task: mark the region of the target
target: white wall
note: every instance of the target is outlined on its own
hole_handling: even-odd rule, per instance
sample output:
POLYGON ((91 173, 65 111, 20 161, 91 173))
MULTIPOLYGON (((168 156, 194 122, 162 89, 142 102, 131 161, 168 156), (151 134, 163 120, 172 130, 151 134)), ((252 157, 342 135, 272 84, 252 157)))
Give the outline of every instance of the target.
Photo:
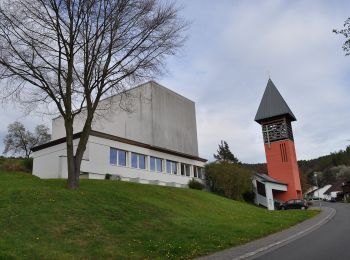
POLYGON ((255 176, 252 181, 254 191, 255 195, 255 204, 264 206, 269 210, 273 210, 275 209, 274 205, 273 190, 283 191, 287 191, 287 185, 283 185, 275 183, 265 181, 256 176, 255 176), (257 193, 257 181, 259 181, 265 185, 265 189, 266 197, 263 196, 257 193))
MULTIPOLYGON (((107 173, 112 175, 119 176, 122 180, 173 186, 182 187, 186 186, 193 177, 193 167, 191 167, 191 177, 180 175, 179 170, 180 167, 178 163, 178 174, 176 175, 163 172, 153 172, 149 170, 149 155, 160 158, 202 167, 204 166, 204 162, 173 155, 119 142, 106 139, 100 137, 90 136, 88 141, 87 148, 81 167, 81 172, 87 172, 90 179, 104 179, 107 173), (143 154, 147 156, 148 162, 146 162, 146 170, 132 168, 129 161, 126 167, 113 165, 110 164, 110 147, 124 150, 129 152, 133 152, 143 154)), ((33 153, 34 162, 33 169, 33 174, 41 178, 68 178, 67 172, 66 149, 64 143, 38 151, 33 153)), ((76 145, 79 140, 75 140, 76 145)), ((166 164, 164 160, 163 165, 166 164)))
POLYGON ((330 185, 325 185, 324 187, 320 188, 320 189, 313 192, 312 195, 313 198, 327 199, 327 195, 325 194, 324 193, 332 186, 330 185))
MULTIPOLYGON (((32 153, 31 157, 33 158, 33 175, 37 176, 41 178, 66 178, 67 174, 66 149, 66 143, 62 143, 54 146, 37 151, 32 153)), ((83 157, 83 160, 89 160, 89 145, 87 145, 86 150, 83 157)), ((74 143, 74 152, 78 144, 78 140, 74 140, 73 145, 74 143)))

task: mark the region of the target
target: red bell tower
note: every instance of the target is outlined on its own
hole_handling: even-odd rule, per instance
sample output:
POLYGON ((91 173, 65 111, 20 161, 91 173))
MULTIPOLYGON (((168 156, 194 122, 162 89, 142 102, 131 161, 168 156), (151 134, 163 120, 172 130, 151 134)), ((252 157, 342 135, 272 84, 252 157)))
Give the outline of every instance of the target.
POLYGON ((255 121, 261 125, 262 129, 267 163, 268 175, 277 180, 288 185, 286 192, 273 191, 274 198, 281 201, 292 199, 302 198, 299 172, 296 155, 293 135, 291 122, 296 121, 296 118, 279 92, 272 81, 269 79, 255 118, 255 121))

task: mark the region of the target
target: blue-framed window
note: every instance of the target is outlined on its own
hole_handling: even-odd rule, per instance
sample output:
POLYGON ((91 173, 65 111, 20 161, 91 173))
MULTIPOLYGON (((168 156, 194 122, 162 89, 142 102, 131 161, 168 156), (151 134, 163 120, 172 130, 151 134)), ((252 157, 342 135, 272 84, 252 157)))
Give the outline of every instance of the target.
POLYGON ((127 164, 127 153, 126 151, 114 148, 110 148, 110 164, 121 166, 126 166, 127 164))
POLYGON ((151 155, 150 160, 150 170, 156 172, 154 171, 158 172, 162 172, 162 159, 156 157, 152 157, 151 155))
POLYGON ((146 156, 141 154, 136 153, 132 153, 131 156, 131 167, 133 168, 146 169, 146 156))
POLYGON ((139 155, 139 168, 142 169, 146 169, 146 156, 144 155, 139 155))
POLYGON ((110 148, 110 164, 117 165, 117 149, 113 148, 110 148))
POLYGON ((158 158, 156 158, 156 169, 158 172, 162 172, 163 170, 163 163, 162 159, 158 158))
POLYGON ((167 160, 166 163, 166 169, 167 173, 172 174, 177 174, 177 162, 169 160, 167 160))
POLYGON ((126 166, 127 156, 126 158, 127 152, 123 150, 118 150, 118 166, 126 166))

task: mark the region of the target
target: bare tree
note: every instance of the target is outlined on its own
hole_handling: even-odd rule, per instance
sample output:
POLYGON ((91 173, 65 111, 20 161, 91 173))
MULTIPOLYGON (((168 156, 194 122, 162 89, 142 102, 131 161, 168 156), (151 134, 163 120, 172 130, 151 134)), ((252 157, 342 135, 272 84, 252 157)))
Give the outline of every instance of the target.
POLYGON ((348 18, 344 23, 343 27, 345 28, 338 30, 334 29, 333 31, 334 33, 343 35, 345 38, 345 42, 344 42, 342 47, 346 54, 344 55, 350 55, 350 18, 348 18))
POLYGON ((11 153, 14 155, 18 155, 22 156, 23 155, 28 159, 31 153, 31 149, 36 146, 43 144, 49 141, 51 137, 49 133, 49 129, 44 125, 40 125, 36 126, 34 133, 29 132, 31 131, 26 130, 23 124, 19 122, 15 122, 8 125, 8 132, 4 139, 5 148, 3 154, 11 153))
POLYGON ((127 85, 152 76, 163 71, 165 58, 170 55, 174 55, 184 42, 184 34, 187 24, 179 15, 179 10, 173 3, 155 0, 3 0, 0 4, 0 78, 7 82, 6 94, 21 100, 22 103, 54 105, 64 119, 66 134, 68 174, 68 187, 74 189, 79 187, 79 178, 81 161, 85 150, 91 128, 91 124, 101 98, 112 94, 123 93, 127 85), (85 124, 76 150, 73 149, 73 124, 75 117, 84 110, 85 124))

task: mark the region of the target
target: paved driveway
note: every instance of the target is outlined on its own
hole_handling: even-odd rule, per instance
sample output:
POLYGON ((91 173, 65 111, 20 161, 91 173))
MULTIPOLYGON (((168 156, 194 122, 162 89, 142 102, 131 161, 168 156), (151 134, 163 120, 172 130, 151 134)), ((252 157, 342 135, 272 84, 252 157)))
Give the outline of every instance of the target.
POLYGON ((332 207, 336 209, 336 215, 327 223, 316 230, 282 247, 276 249, 269 252, 254 256, 252 259, 270 260, 281 259, 286 260, 293 259, 315 259, 320 260, 327 259, 350 259, 350 204, 340 203, 322 203, 328 207, 332 207))

